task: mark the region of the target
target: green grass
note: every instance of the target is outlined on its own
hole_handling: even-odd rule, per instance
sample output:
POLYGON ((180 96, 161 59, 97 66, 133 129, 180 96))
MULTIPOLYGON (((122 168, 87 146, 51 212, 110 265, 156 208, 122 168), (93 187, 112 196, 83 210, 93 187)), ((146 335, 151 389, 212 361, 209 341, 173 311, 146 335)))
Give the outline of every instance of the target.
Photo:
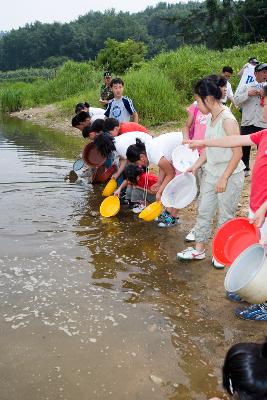
MULTIPOLYGON (((125 81, 125 94, 131 97, 143 123, 147 125, 154 125, 173 120, 177 120, 179 125, 186 118, 186 107, 193 99, 193 86, 197 80, 212 73, 220 73, 224 65, 231 65, 234 70, 234 75, 231 81, 234 88, 236 87, 239 79, 236 72, 246 63, 249 57, 254 56, 263 61, 267 61, 267 47, 265 42, 241 47, 235 47, 222 52, 209 50, 203 46, 181 48, 176 51, 160 54, 154 59, 141 64, 139 69, 131 69, 122 77, 125 81)), ((87 101, 94 106, 99 107, 99 88, 102 81, 102 71, 94 68, 91 63, 79 63, 68 61, 57 72, 55 78, 49 79, 38 79, 31 83, 18 82, 12 83, 0 83, 0 108, 5 112, 10 112, 26 108, 48 104, 56 103, 58 116, 71 117, 76 102, 87 101)))
POLYGON ((30 68, 28 69, 20 69, 12 71, 8 71, 6 72, 0 71, 0 83, 7 82, 32 82, 36 80, 41 78, 46 79, 51 79, 55 77, 56 73, 56 69, 54 68, 30 68))

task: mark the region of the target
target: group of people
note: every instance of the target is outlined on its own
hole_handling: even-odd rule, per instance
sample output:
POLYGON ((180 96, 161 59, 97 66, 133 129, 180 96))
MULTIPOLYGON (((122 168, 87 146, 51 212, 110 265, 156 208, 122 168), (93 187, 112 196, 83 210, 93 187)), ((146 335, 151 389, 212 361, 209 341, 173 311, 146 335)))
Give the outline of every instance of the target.
MULTIPOLYGON (((201 260, 206 257, 205 246, 211 236, 213 218, 218 211, 218 227, 234 217, 241 197, 245 177, 250 174, 250 146, 257 146, 257 154, 251 180, 250 208, 249 213, 250 218, 260 229, 263 240, 267 234, 267 72, 267 63, 259 63, 255 57, 251 57, 238 74, 241 78, 235 95, 229 82, 234 70, 229 66, 223 67, 220 75, 210 75, 198 81, 194 88, 195 101, 188 108, 188 118, 181 132, 171 132, 152 137, 145 127, 139 124, 138 116, 131 99, 123 95, 124 83, 120 78, 111 79, 111 73, 104 73, 104 84, 101 89, 100 102, 103 108, 93 108, 87 103, 78 104, 75 109, 76 114, 72 120, 72 125, 82 131, 83 137, 94 141, 97 150, 111 163, 116 162, 118 167, 113 176, 120 184, 115 193, 132 208, 133 212, 138 213, 143 209, 147 202, 160 201, 164 189, 177 173, 173 165, 172 154, 177 145, 186 144, 193 149, 198 149, 199 157, 195 164, 187 171, 197 176, 200 188, 198 200, 198 215, 194 226, 184 239, 188 242, 195 242, 195 245, 178 252, 176 257, 181 260, 201 260), (241 122, 241 136, 239 124, 231 111, 232 105, 242 113, 241 122), (151 164, 158 167, 158 174, 153 173, 147 169, 151 164), (226 105, 230 100, 231 106, 226 105)), ((262 345, 250 344, 238 345, 229 351, 224 366, 224 386, 231 395, 238 393, 240 399, 267 399, 267 385, 261 381, 267 365, 266 343, 262 345), (250 382, 243 383, 242 371, 234 372, 235 368, 241 368, 240 364, 243 359, 250 360, 249 366, 244 367, 244 374, 250 374, 250 382)), ((236 314, 243 319, 267 321, 267 305, 261 304, 236 309, 236 314)), ((174 227, 180 222, 177 209, 167 207, 157 219, 158 227, 174 227)), ((227 293, 228 298, 237 301, 243 301, 234 293, 227 293)), ((213 258, 212 263, 215 268, 220 269, 225 268, 213 258)))

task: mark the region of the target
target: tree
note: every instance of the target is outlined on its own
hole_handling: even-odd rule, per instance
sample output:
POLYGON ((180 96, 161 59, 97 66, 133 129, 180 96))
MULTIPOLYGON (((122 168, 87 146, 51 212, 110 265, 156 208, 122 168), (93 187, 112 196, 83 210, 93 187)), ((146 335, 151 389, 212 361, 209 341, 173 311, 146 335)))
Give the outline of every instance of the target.
POLYGON ((101 50, 98 55, 96 60, 96 64, 105 68, 107 67, 114 73, 118 74, 123 73, 132 66, 137 63, 142 62, 147 51, 146 45, 142 42, 137 42, 132 39, 128 39, 123 42, 119 42, 113 39, 108 39, 105 43, 105 48, 101 50))

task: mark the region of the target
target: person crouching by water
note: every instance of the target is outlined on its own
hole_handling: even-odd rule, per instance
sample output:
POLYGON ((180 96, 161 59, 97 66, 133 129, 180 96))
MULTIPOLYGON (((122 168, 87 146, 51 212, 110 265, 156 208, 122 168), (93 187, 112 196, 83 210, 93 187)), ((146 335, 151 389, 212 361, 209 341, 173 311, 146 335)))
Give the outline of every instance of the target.
POLYGON ((118 180, 119 176, 123 180, 123 173, 127 163, 126 153, 129 146, 136 143, 136 139, 140 139, 144 142, 152 141, 152 137, 148 133, 135 131, 137 132, 129 132, 119 136, 113 137, 109 132, 105 132, 101 133, 95 137, 94 142, 98 151, 100 152, 102 156, 107 158, 112 156, 116 161, 119 166, 117 172, 113 174, 112 178, 118 180))
MULTIPOLYGON (((172 164, 172 152, 178 145, 182 144, 183 138, 182 132, 168 132, 170 133, 163 134, 146 143, 143 142, 137 139, 135 144, 128 147, 126 154, 128 160, 133 163, 141 167, 148 167, 150 163, 159 167, 159 175, 158 182, 150 188, 156 193, 156 200, 160 202, 163 191, 168 183, 175 177, 175 170, 172 164)), ((178 217, 178 209, 170 208, 163 212, 159 218, 159 227, 169 227, 176 226, 180 221, 178 217)))
MULTIPOLYGON (((231 397, 241 400, 267 400, 267 342, 266 340, 263 344, 251 343, 239 343, 232 346, 227 353, 224 363, 223 370, 223 387, 231 397)), ((221 400, 217 397, 209 400, 221 400)))
POLYGON ((155 191, 150 189, 158 182, 158 176, 152 173, 147 171, 146 168, 140 167, 134 164, 128 164, 125 169, 124 172, 125 179, 118 189, 115 191, 114 195, 120 197, 122 190, 126 188, 126 200, 128 200, 133 212, 137 214, 141 212, 146 206, 148 201, 150 204, 156 200, 155 191))
MULTIPOLYGON (((241 160, 242 156, 242 150, 240 146, 236 148, 227 150, 218 148, 213 149, 209 148, 204 151, 194 165, 187 171, 196 174, 199 168, 205 164, 206 173, 204 178, 201 183, 201 196, 195 230, 195 235, 196 245, 177 253, 177 258, 181 260, 201 260, 205 258, 205 244, 211 236, 211 232, 213 217, 218 209, 219 213, 218 226, 231 219, 234 218, 243 187, 244 179, 244 171, 245 166, 241 160)), ((222 96, 221 90, 223 77, 219 76, 215 77, 211 76, 197 82, 194 91, 198 106, 201 112, 207 114, 211 114, 207 120, 205 137, 221 137, 235 135, 240 135, 239 127, 235 118, 229 109, 221 104, 220 100, 222 96)), ((215 268, 224 268, 214 258, 212 261, 215 268)))

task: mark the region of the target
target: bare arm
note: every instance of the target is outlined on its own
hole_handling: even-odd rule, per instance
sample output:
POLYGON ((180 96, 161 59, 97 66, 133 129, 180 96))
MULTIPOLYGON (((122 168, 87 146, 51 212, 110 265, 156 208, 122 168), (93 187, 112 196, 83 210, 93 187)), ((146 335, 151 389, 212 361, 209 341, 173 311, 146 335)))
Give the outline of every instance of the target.
POLYGON ((213 147, 232 148, 242 146, 249 146, 254 145, 254 142, 250 139, 250 135, 244 135, 242 136, 238 135, 234 135, 232 136, 227 136, 219 138, 198 140, 194 140, 186 142, 184 143, 189 143, 189 147, 193 149, 206 146, 207 147, 213 147))
POLYGON ((160 172, 159 179, 164 174, 165 176, 162 182, 161 183, 159 188, 156 194, 156 199, 159 201, 161 197, 163 191, 167 184, 173 179, 175 175, 175 171, 173 166, 172 165, 165 157, 161 157, 160 162, 159 160, 158 167, 160 168, 160 172), (162 175, 161 173, 162 170, 162 175))
POLYGON ((182 129, 183 134, 184 138, 184 139, 188 139, 189 137, 189 135, 190 129, 193 123, 194 118, 192 114, 189 114, 186 122, 184 127, 182 129))
POLYGON ((132 115, 132 121, 136 123, 140 122, 139 121, 139 117, 137 112, 134 112, 132 115))
POLYGON ((205 149, 201 154, 200 156, 193 166, 186 171, 187 172, 192 172, 195 176, 197 172, 197 171, 200 167, 206 163, 207 159, 205 149))
MULTIPOLYGON (((229 177, 230 177, 236 168, 239 162, 242 157, 242 149, 239 145, 239 147, 234 147, 232 150, 233 155, 226 168, 224 172, 218 181, 216 185, 216 191, 217 193, 221 193, 225 191, 229 177)), ((239 127, 236 121, 230 119, 226 119, 223 123, 222 125, 224 130, 230 138, 235 136, 239 137, 240 133, 239 127)))
POLYGON ((125 179, 122 183, 116 190, 114 193, 114 195, 119 197, 122 190, 127 187, 128 183, 129 182, 125 179))
POLYGON ((112 177, 115 179, 119 179, 118 178, 122 173, 124 170, 126 166, 127 160, 125 159, 120 158, 120 165, 116 173, 114 173, 112 177))
POLYGON ((251 223, 255 223, 258 228, 259 228, 264 224, 266 216, 267 210, 267 199, 255 213, 254 217, 251 219, 251 223))
POLYGON ((99 102, 103 105, 107 105, 108 104, 108 100, 104 100, 100 99, 99 102))

